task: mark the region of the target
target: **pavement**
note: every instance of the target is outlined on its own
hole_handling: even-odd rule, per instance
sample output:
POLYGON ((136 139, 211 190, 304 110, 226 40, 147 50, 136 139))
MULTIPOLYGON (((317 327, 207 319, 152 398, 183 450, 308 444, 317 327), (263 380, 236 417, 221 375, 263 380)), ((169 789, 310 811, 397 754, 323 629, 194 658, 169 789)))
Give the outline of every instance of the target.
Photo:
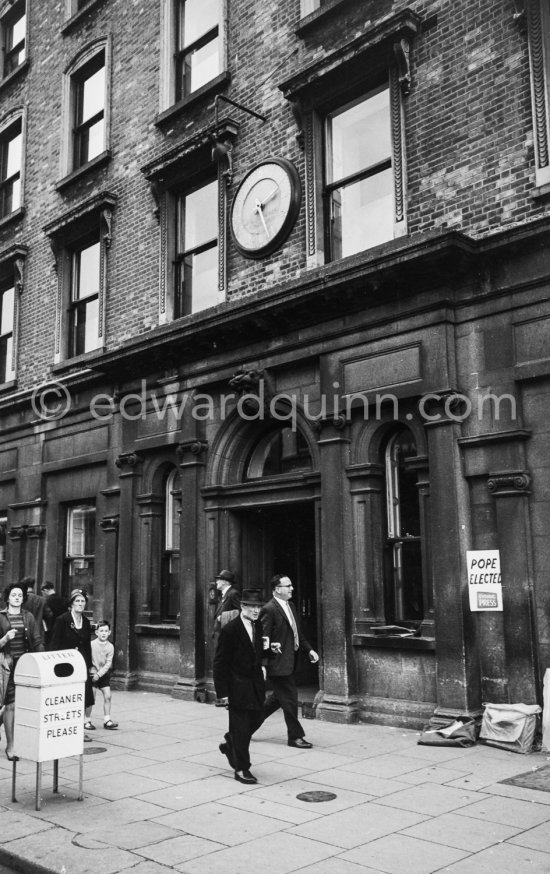
POLYGON ((287 746, 283 719, 278 712, 262 726, 251 746, 252 769, 259 783, 248 787, 236 781, 218 747, 227 725, 227 711, 209 705, 172 699, 166 695, 136 691, 113 693, 113 717, 121 724, 117 732, 102 729, 101 702, 96 707, 94 740, 84 745, 84 800, 78 801, 78 757, 59 760, 59 794, 52 794, 52 763, 44 763, 41 811, 35 811, 35 763, 22 759, 17 765, 17 803, 11 803, 12 767, 3 754, 0 760, 0 862, 26 873, 92 874, 168 874, 175 871, 187 874, 290 874, 377 874, 430 874, 435 871, 456 874, 550 874, 550 791, 519 788, 498 781, 550 764, 550 753, 517 754, 481 745, 468 749, 418 746, 419 732, 379 725, 339 725, 313 720, 303 721, 314 749, 302 751, 287 746))

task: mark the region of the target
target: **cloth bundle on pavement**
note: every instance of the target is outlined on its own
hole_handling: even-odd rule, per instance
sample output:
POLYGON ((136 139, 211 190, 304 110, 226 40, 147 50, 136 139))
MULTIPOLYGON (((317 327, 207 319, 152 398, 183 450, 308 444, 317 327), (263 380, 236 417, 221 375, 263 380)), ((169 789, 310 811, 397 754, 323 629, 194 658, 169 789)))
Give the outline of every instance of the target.
POLYGON ((541 713, 541 708, 537 705, 513 704, 496 704, 486 703, 480 733, 480 741, 486 744, 519 753, 530 753, 536 729, 537 714, 541 713))

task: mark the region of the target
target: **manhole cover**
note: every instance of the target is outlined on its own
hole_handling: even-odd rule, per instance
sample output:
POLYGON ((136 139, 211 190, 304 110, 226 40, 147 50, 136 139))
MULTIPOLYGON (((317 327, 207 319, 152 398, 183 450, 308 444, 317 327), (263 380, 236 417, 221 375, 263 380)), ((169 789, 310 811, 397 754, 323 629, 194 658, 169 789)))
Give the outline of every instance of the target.
POLYGON ((314 791, 310 791, 298 794, 296 799, 312 803, 325 802, 333 800, 337 797, 336 794, 325 791, 318 790, 314 791))
POLYGON ((526 772, 511 778, 508 778, 499 782, 503 784, 512 785, 524 788, 533 789, 550 792, 550 766, 546 766, 532 771, 526 772))
POLYGON ((107 751, 107 748, 99 747, 86 747, 83 751, 85 755, 92 755, 102 753, 107 751))

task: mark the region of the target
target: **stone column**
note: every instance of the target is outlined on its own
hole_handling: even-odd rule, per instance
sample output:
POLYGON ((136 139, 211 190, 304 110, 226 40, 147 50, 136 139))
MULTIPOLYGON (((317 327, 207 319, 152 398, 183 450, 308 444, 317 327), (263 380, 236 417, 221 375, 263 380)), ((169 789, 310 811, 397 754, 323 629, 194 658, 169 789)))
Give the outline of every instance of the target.
POLYGON ((480 673, 475 627, 469 607, 466 558, 466 552, 471 541, 470 532, 469 505, 467 485, 463 476, 457 439, 461 436, 461 425, 455 418, 453 395, 442 395, 437 403, 425 404, 422 410, 428 436, 431 516, 430 523, 431 558, 434 590, 434 609, 436 644, 436 676, 437 706, 433 717, 434 721, 465 715, 478 715, 481 711, 480 673))
POLYGON ((135 494, 141 475, 141 458, 136 452, 121 453, 114 462, 119 469, 120 491, 117 569, 116 573, 117 583, 116 615, 114 617, 117 641, 117 674, 127 689, 136 683, 136 655, 133 640, 132 627, 136 617, 132 613, 132 604, 135 598, 134 570, 135 564, 133 552, 134 537, 135 494))
POLYGON ((528 500, 530 477, 526 470, 509 470, 490 473, 487 482, 488 489, 495 499, 498 543, 500 556, 503 591, 503 622, 508 680, 508 696, 510 703, 542 704, 537 654, 536 611, 533 581, 533 564, 528 500))
POLYGON ((206 605, 206 595, 203 576, 204 572, 199 563, 199 547, 201 543, 199 514, 201 506, 200 493, 204 471, 204 459, 207 443, 199 439, 190 439, 178 444, 176 451, 179 459, 181 492, 185 511, 181 516, 180 548, 180 675, 172 692, 173 696, 190 700, 206 701, 205 651, 206 647, 205 609, 206 605))
POLYGON ((346 612, 346 603, 351 595, 346 591, 345 552, 352 549, 352 536, 345 523, 343 491, 349 443, 345 419, 342 415, 335 420, 324 420, 318 443, 320 450, 321 496, 321 578, 318 596, 321 614, 322 645, 320 673, 322 699, 317 708, 317 718, 328 718, 332 721, 351 722, 355 720, 358 706, 358 701, 351 677, 351 630, 346 612))

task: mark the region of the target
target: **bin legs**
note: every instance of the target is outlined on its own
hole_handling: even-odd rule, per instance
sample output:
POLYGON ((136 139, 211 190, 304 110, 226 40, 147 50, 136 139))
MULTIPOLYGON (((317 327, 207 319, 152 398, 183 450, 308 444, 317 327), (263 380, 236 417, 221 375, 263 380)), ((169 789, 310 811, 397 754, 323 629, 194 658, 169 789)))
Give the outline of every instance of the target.
POLYGON ((83 800, 83 754, 79 754, 79 791, 78 800, 81 801, 83 800))
POLYGON ((42 772, 42 762, 36 764, 36 778, 35 801, 35 810, 39 811, 41 808, 41 794, 42 772))
POLYGON ((55 759, 53 765, 53 785, 52 789, 53 793, 58 793, 58 770, 59 760, 55 759))
POLYGON ((12 763, 12 789, 11 802, 17 802, 16 795, 15 796, 16 790, 16 760, 14 759, 12 763))

